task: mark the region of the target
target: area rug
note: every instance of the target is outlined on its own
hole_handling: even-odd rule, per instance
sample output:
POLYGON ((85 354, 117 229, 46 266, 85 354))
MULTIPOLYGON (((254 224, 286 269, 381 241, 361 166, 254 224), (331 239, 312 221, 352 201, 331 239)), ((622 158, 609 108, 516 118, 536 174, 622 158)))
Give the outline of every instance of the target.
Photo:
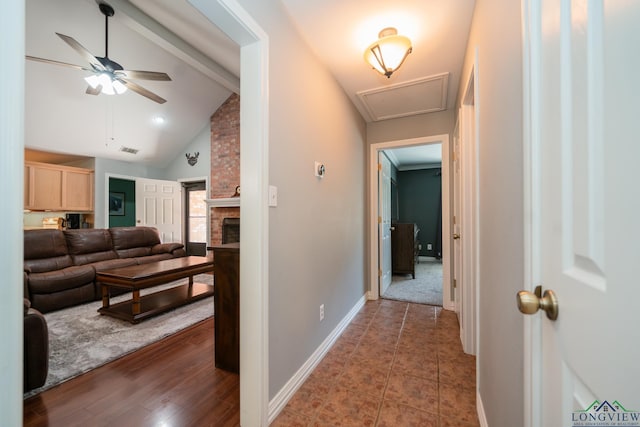
POLYGON ((382 298, 433 305, 442 306, 442 265, 441 261, 433 260, 421 260, 415 267, 415 279, 410 275, 393 275, 392 282, 385 292, 382 296, 382 298))
MULTIPOLYGON (((214 315, 213 296, 134 324, 107 316, 101 315, 97 312, 102 303, 98 301, 45 314, 49 333, 50 356, 48 377, 44 386, 26 393, 24 397, 29 397, 98 367, 168 336, 214 315)), ((183 279, 167 284, 140 291, 143 295, 186 282, 189 279, 183 279)), ((203 274, 194 276, 194 282, 213 284, 213 275, 203 274)), ((112 298, 112 303, 131 298, 131 293, 112 298)))

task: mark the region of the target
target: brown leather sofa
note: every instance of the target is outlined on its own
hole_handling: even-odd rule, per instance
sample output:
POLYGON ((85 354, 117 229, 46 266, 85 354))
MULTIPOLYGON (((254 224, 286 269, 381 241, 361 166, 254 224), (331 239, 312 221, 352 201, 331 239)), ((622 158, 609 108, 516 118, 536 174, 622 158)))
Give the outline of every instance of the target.
POLYGON ((23 380, 25 392, 44 385, 48 374, 49 347, 47 323, 43 315, 36 310, 30 307, 30 302, 25 297, 24 302, 24 319, 23 340, 24 344, 23 357, 24 372, 23 380))
POLYGON ((181 243, 161 243, 157 229, 150 227, 116 227, 108 229, 84 229, 70 230, 42 229, 24 231, 24 296, 30 301, 31 307, 43 313, 83 303, 100 299, 101 295, 100 285, 95 281, 96 271, 184 256, 187 255, 181 243))

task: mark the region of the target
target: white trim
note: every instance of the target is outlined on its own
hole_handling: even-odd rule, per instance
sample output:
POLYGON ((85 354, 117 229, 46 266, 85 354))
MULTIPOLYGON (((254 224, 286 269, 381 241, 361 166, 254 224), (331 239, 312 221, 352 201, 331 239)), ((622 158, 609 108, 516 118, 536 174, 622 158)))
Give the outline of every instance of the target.
POLYGON ((3 276, 3 285, 0 291, 0 339, 3 349, 0 353, 0 382, 2 389, 0 403, 0 426, 22 426, 23 390, 23 285, 23 214, 22 209, 24 202, 24 122, 25 100, 24 92, 25 76, 25 0, 3 2, 3 10, 0 16, 0 55, 2 59, 2 79, 0 79, 0 140, 2 155, 0 159, 0 192, 3 196, 4 209, 0 209, 0 221, 5 242, 0 252, 0 270, 3 276))
POLYGON ((240 285, 240 365, 240 424, 245 427, 268 426, 269 344, 269 300, 269 209, 268 204, 269 150, 269 39, 267 35, 246 10, 235 0, 188 0, 201 12, 241 47, 240 130, 242 137, 240 142, 241 150, 240 182, 242 187, 241 208, 241 222, 240 285))
POLYGON ((269 423, 273 422, 292 397, 317 366, 351 322, 364 305, 367 299, 366 293, 357 302, 354 306, 307 360, 293 376, 287 382, 269 403, 269 423))
POLYGON ((450 240, 451 236, 450 221, 449 155, 450 151, 449 134, 437 135, 376 143, 370 144, 369 159, 369 237, 369 297, 374 300, 379 298, 378 271, 379 267, 378 252, 379 239, 378 232, 378 171, 377 167, 378 157, 378 152, 387 149, 434 143, 442 143, 442 214, 443 258, 443 309, 453 310, 455 304, 451 300, 451 293, 450 240))
POLYGON ((478 159, 479 137, 479 118, 478 51, 476 47, 474 54, 474 63, 465 85, 464 94, 459 116, 460 122, 460 157, 461 185, 460 228, 462 257, 461 286, 461 338, 464 351, 469 354, 476 354, 478 346, 479 314, 479 249, 479 170, 478 159))
POLYGON ((482 400, 479 390, 476 390, 476 401, 477 413, 479 421, 479 425, 482 427, 488 427, 489 425, 486 416, 483 403, 482 400))
MULTIPOLYGON (((540 282, 540 244, 539 237, 540 223, 539 210, 533 209, 540 204, 539 176, 540 172, 539 133, 537 132, 539 120, 539 99, 535 90, 540 84, 540 70, 535 58, 539 58, 541 19, 541 6, 537 1, 522 0, 522 14, 523 84, 523 178, 524 212, 524 269, 523 286, 525 290, 533 291, 534 287, 540 282)), ((524 316, 523 339, 523 390, 524 400, 523 427, 542 427, 542 375, 542 356, 541 352, 542 332, 541 316, 524 316)))
POLYGON ((240 197, 234 197, 230 198, 226 198, 206 199, 205 200, 208 208, 233 207, 240 207, 240 197))

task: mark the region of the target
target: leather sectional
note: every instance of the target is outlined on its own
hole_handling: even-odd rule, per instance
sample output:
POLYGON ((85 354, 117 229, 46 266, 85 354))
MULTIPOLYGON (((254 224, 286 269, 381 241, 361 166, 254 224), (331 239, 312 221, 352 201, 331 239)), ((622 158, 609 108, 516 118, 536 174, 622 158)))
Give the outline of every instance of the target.
POLYGON ((44 313, 75 305, 101 299, 100 284, 95 282, 96 271, 168 259, 187 255, 182 243, 161 243, 158 231, 151 227, 116 227, 108 229, 86 229, 66 230, 48 229, 24 230, 24 297, 29 300, 32 308, 44 313))

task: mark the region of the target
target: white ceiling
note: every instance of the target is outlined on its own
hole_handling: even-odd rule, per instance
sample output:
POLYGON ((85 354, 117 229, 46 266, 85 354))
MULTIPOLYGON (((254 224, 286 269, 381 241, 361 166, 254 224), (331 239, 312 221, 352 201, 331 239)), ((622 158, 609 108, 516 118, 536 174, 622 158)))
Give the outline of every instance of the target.
MULTIPOLYGON (((167 72, 172 82, 135 81, 166 99, 162 106, 131 92, 119 96, 85 95, 84 72, 48 64, 26 61, 26 146, 34 149, 141 162, 162 166, 181 153, 186 145, 208 124, 209 117, 228 96, 239 87, 239 49, 185 0, 108 0, 116 12, 109 25, 109 57, 129 69, 167 72), (152 118, 157 115, 165 117, 167 121, 163 128, 153 125, 152 118), (117 151, 122 146, 140 149, 136 156, 117 151)), ((366 121, 371 121, 454 107, 474 4, 474 0, 407 0, 392 2, 384 0, 282 0, 303 37, 338 81, 366 121), (401 68, 389 79, 376 73, 363 60, 364 49, 377 38, 378 31, 392 25, 412 40, 413 50, 401 68), (447 76, 437 86, 421 84, 439 76, 447 76), (409 107, 407 88, 418 82, 409 107), (374 103, 364 102, 369 97, 374 103)), ((73 37, 96 56, 104 56, 104 17, 93 0, 27 0, 26 54, 85 66, 79 55, 54 34, 58 32, 73 37)))
POLYGON ((400 171, 439 167, 441 166, 442 158, 442 144, 432 144, 399 148, 383 150, 389 158, 400 171))
MULTIPOLYGON (((282 0, 296 23, 300 32, 321 60, 326 64, 367 121, 375 120, 358 96, 358 92, 402 87, 409 82, 448 73, 448 86, 445 109, 454 107, 475 0, 405 0, 399 1, 377 0, 282 0), (363 60, 364 50, 377 39, 381 29, 394 26, 400 35, 408 36, 412 43, 413 51, 407 58, 402 67, 388 79, 371 69, 363 60)), ((384 98, 387 104, 397 104, 397 108, 402 108, 406 102, 407 93, 392 91, 384 98)), ((432 96, 441 96, 427 91, 423 94, 424 107, 431 110, 433 103, 432 96)), ((421 111, 420 106, 415 106, 415 112, 421 111)))

